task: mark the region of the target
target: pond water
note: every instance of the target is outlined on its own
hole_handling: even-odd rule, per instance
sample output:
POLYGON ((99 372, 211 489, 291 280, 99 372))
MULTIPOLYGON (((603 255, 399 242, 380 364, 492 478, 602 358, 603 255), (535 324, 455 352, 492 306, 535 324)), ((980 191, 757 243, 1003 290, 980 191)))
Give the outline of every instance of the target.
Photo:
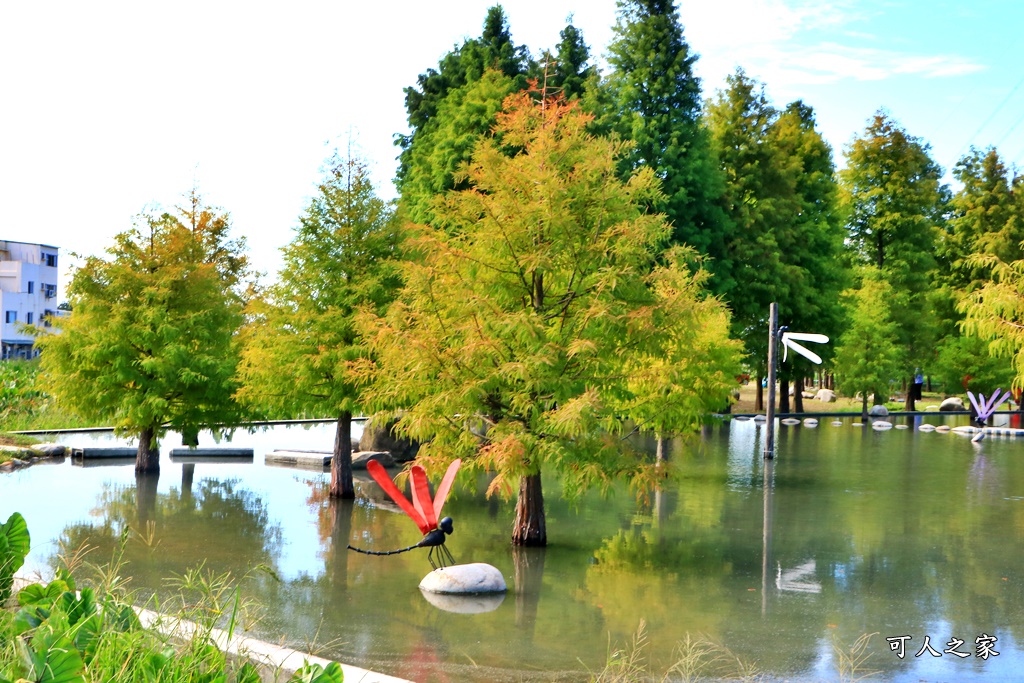
MULTIPOLYGON (((123 547, 132 586, 144 592, 165 591, 165 579, 203 561, 210 570, 240 574, 261 563, 273 568, 277 579, 261 574, 241 584, 266 610, 259 634, 347 662, 417 681, 580 681, 604 666, 610 649, 627 643, 644 619, 654 671, 670 666, 677 642, 702 634, 776 681, 840 680, 836 651, 871 633, 865 670, 880 672, 870 679, 904 683, 1023 679, 1024 657, 1016 642, 1024 635, 1024 440, 990 438, 978 445, 956 434, 894 429, 882 432, 823 419, 819 427, 779 427, 776 461, 762 460, 764 427, 740 420, 709 427, 697 442, 672 444, 683 476, 644 502, 619 489, 606 498, 589 494, 573 506, 561 499, 555 477, 545 476, 549 548, 517 551, 508 544, 514 504, 484 497, 487 480, 463 481, 444 510, 456 520, 448 545, 459 562, 486 561, 502 570, 511 591, 477 615, 451 612, 433 605, 416 587, 430 568, 423 550, 385 558, 346 552, 346 543, 385 551, 417 542, 420 533, 367 478, 357 483, 357 502, 333 504, 327 496, 327 473, 265 466, 262 456, 274 448, 329 449, 334 425, 281 426, 252 434, 237 432, 230 445, 255 448, 254 463, 182 465, 164 455, 160 477, 136 477, 132 466, 39 465, 0 476, 0 520, 19 510, 27 519, 34 543, 27 570, 49 573, 60 547, 93 546, 91 561, 111 557, 124 530, 138 530, 123 547), (997 656, 977 657, 976 637, 995 636, 997 656), (900 660, 885 639, 911 635, 900 660), (963 658, 944 652, 952 638, 962 639, 963 658), (926 635, 939 657, 918 653, 926 635)), ((78 446, 114 442, 110 434, 71 434, 57 440, 78 446)), ((940 424, 942 417, 906 418, 940 424)))

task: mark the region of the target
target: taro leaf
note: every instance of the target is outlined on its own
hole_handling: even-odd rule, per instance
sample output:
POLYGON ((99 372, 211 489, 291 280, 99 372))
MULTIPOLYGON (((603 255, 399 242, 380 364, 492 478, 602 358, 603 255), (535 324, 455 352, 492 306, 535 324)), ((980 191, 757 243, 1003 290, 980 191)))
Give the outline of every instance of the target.
POLYGON ((38 606, 49 607, 64 593, 68 590, 67 586, 63 581, 55 580, 44 586, 38 583, 33 583, 19 591, 18 596, 18 603, 24 606, 38 606))
POLYGON ((94 592, 92 588, 85 588, 77 595, 71 591, 67 591, 61 594, 57 602, 67 616, 69 625, 75 625, 81 620, 89 617, 97 613, 97 607, 94 592))
POLYGON ((332 661, 326 668, 322 667, 318 664, 307 664, 303 667, 295 672, 294 676, 289 680, 289 683, 343 683, 344 677, 342 667, 338 664, 332 661))
POLYGON ((5 524, 0 525, 0 604, 5 603, 10 596, 15 572, 23 566, 25 557, 28 553, 30 545, 30 538, 27 526, 24 519, 20 513, 13 512, 5 524))
POLYGON ((91 662, 95 655, 101 632, 103 628, 103 621, 101 615, 95 613, 77 624, 74 640, 76 648, 82 653, 83 657, 87 664, 91 662))
POLYGON ((38 627, 50 617, 50 609, 41 605, 31 605, 22 608, 16 615, 14 621, 14 634, 19 635, 38 627))
POLYGON ((45 667, 37 673, 36 683, 87 683, 84 674, 84 663, 79 653, 69 639, 62 637, 50 646, 45 653, 45 667))
POLYGON ((165 650, 164 652, 156 653, 152 653, 146 656, 141 664, 141 669, 145 680, 150 681, 156 681, 164 679, 163 674, 167 669, 172 660, 173 654, 173 650, 165 650))
POLYGON ((108 596, 104 599, 103 608, 103 615, 106 620, 106 625, 108 629, 115 630, 121 632, 128 632, 137 630, 141 628, 141 624, 136 613, 131 606, 120 602, 108 596))
POLYGON ((49 633, 36 636, 29 645, 21 639, 17 640, 19 650, 26 669, 27 677, 34 683, 87 683, 84 674, 84 664, 79 654, 69 639, 61 634, 49 633))
POLYGON ((0 535, 5 536, 9 542, 11 551, 21 558, 13 565, 13 571, 20 569, 30 549, 30 537, 26 522, 20 513, 14 511, 8 519, 6 523, 0 526, 0 535))

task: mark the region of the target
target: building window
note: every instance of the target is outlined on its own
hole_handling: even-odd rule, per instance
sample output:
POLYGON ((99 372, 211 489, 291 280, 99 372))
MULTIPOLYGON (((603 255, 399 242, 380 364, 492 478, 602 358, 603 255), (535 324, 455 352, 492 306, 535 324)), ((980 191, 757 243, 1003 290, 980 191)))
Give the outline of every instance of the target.
POLYGON ((55 284, 48 284, 42 283, 42 287, 44 295, 47 299, 56 297, 56 293, 57 288, 55 284))
POLYGON ((13 323, 17 321, 17 312, 12 310, 5 311, 5 323, 13 323))
POLYGON ((45 265, 49 267, 57 267, 57 254, 44 254, 45 261, 45 265))
POLYGON ((32 325, 34 320, 34 313, 29 311, 26 315, 26 322, 28 325, 32 325))
POLYGON ((44 312, 44 318, 42 319, 42 323, 44 327, 51 327, 52 324, 51 319, 55 314, 54 310, 46 309, 44 312))
POLYGON ((27 284, 27 293, 29 294, 33 294, 34 292, 34 282, 32 281, 28 281, 27 284))

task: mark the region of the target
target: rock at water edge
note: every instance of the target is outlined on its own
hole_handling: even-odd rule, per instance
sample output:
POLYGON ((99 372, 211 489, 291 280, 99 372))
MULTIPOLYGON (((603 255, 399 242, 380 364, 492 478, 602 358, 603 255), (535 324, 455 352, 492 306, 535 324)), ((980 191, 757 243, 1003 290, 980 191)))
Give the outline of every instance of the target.
POLYGON ((957 396, 953 396, 947 398, 942 401, 939 407, 939 412, 956 411, 961 411, 965 410, 963 400, 957 396))
POLYGON ((501 593, 507 590, 506 582, 500 571, 493 566, 485 563, 474 563, 470 564, 455 565, 435 570, 426 576, 421 582, 419 586, 421 590, 435 593, 448 594, 470 594, 501 593))

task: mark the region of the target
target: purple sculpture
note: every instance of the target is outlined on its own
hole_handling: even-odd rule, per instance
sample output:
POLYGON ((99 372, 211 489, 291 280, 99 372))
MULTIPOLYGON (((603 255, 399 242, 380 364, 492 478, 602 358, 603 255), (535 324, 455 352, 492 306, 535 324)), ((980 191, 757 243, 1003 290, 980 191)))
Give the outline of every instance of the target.
POLYGON ((979 393, 977 399, 972 392, 968 391, 967 395, 977 414, 977 422, 984 424, 994 412, 996 407, 1010 398, 1011 394, 1007 391, 1001 396, 998 387, 987 401, 985 395, 979 393))
MULTIPOLYGON (((976 412, 976 420, 979 425, 984 427, 988 419, 994 412, 996 407, 1011 397, 1010 391, 1004 392, 1000 397, 1000 390, 998 387, 988 400, 983 394, 979 393, 977 399, 972 392, 968 391, 967 394, 970 401, 976 412)), ((984 438, 984 433, 982 430, 971 440, 977 442, 984 438)))

